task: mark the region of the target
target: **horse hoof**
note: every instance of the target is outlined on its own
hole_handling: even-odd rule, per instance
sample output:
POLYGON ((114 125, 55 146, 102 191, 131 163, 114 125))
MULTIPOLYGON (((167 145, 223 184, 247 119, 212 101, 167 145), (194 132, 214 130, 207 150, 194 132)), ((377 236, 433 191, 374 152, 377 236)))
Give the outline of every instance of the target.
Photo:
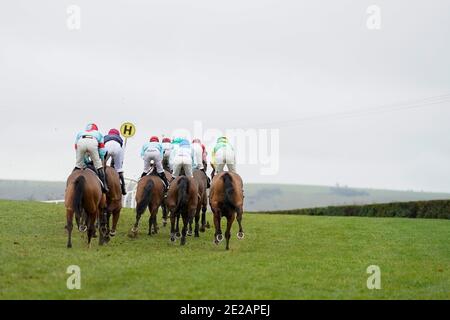
POLYGON ((237 238, 240 240, 244 239, 245 235, 244 232, 238 232, 237 234, 237 238))
POLYGON ((185 245, 186 243, 186 238, 181 238, 180 246, 181 245, 185 245))
POLYGON ((206 230, 204 226, 203 226, 201 227, 200 227, 199 231, 201 232, 205 232, 206 230))
POLYGON ((67 248, 72 248, 72 244, 67 244, 67 248))
POLYGON ((220 242, 215 239, 213 242, 215 245, 219 245, 220 242))
POLYGON ((171 242, 175 242, 176 240, 177 239, 173 236, 171 236, 170 239, 171 242))
POLYGON ((87 226, 80 226, 79 229, 80 232, 86 232, 87 228, 87 226))
POLYGON ((111 236, 109 237, 114 237, 116 235, 116 231, 110 231, 109 235, 111 236))
POLYGON ((188 231, 187 234, 188 236, 192 236, 193 232, 192 231, 188 231))
POLYGON ((175 235, 176 239, 180 239, 181 237, 181 233, 179 232, 178 231, 175 235))
POLYGON ((208 228, 209 230, 210 226, 209 221, 208 223, 207 221, 206 228, 208 228))
POLYGON ((199 234, 200 233, 196 232, 194 237, 199 238, 199 234))
POLYGON ((216 234, 216 239, 218 242, 222 242, 223 240, 223 235, 222 234, 218 234, 217 236, 216 234))

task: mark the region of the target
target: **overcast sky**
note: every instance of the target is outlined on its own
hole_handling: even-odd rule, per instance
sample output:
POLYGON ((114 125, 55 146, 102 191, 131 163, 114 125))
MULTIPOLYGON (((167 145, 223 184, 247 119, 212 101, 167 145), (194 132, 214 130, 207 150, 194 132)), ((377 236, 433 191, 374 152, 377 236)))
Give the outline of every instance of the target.
POLYGON ((203 128, 280 129, 279 171, 274 175, 261 175, 261 165, 239 165, 238 170, 246 182, 258 182, 333 185, 337 183, 358 187, 424 190, 450 192, 450 2, 446 0, 420 1, 345 1, 189 0, 106 1, 16 0, 0 3, 0 97, 2 149, 0 160, 0 178, 14 179, 65 180, 75 164, 74 137, 89 121, 96 122, 103 133, 127 120, 137 125, 137 135, 128 141, 125 159, 126 176, 136 178, 143 168, 138 150, 150 135, 170 134, 176 128, 193 129, 195 120, 201 121, 203 128), (67 26, 67 7, 72 4, 81 7, 81 29, 71 31, 67 26), (377 4, 381 10, 381 30, 367 29, 367 7, 377 4), (384 106, 386 112, 370 112, 384 106), (359 111, 347 117, 338 114, 359 111))

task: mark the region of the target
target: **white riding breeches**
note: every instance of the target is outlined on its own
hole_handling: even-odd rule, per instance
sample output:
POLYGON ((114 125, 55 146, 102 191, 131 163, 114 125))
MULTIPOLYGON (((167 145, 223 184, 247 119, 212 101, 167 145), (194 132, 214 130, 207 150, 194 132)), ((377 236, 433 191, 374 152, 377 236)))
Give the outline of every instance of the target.
POLYGON ((156 149, 149 149, 145 152, 144 157, 144 172, 148 172, 150 169, 151 164, 151 160, 153 160, 155 164, 157 172, 157 173, 161 173, 165 171, 164 170, 162 164, 162 159, 160 151, 156 149))
POLYGON ((173 169, 173 177, 178 177, 180 173, 182 168, 184 169, 184 172, 187 177, 193 177, 192 168, 192 159, 189 155, 179 155, 175 156, 174 160, 173 169))
POLYGON ((82 169, 86 167, 84 160, 85 159, 85 155, 89 155, 96 169, 99 169, 103 167, 103 165, 99 155, 98 148, 98 142, 96 138, 92 137, 93 138, 83 138, 79 139, 77 143, 76 156, 76 167, 82 169))
POLYGON ((200 143, 194 143, 193 142, 192 147, 194 162, 192 166, 195 169, 203 170, 203 149, 200 143))
POLYGON ((108 141, 105 145, 105 148, 107 152, 107 156, 106 157, 105 162, 109 160, 109 158, 112 158, 114 162, 114 166, 115 170, 119 173, 123 172, 123 167, 122 169, 124 157, 124 151, 123 149, 117 141, 111 140, 112 141, 108 141))
POLYGON ((218 174, 224 171, 224 168, 226 164, 229 172, 236 172, 236 166, 235 155, 233 149, 224 147, 224 148, 219 149, 215 154, 215 161, 214 165, 215 165, 216 174, 218 174))

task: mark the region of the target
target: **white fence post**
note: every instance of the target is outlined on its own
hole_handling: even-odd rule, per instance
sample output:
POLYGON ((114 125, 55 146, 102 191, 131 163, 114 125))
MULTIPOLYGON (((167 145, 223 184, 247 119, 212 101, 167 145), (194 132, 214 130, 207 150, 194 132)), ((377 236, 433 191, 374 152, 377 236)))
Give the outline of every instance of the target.
POLYGON ((135 208, 136 206, 135 198, 136 194, 137 186, 137 181, 133 179, 126 178, 124 179, 126 184, 127 195, 122 198, 122 206, 128 208, 135 208))

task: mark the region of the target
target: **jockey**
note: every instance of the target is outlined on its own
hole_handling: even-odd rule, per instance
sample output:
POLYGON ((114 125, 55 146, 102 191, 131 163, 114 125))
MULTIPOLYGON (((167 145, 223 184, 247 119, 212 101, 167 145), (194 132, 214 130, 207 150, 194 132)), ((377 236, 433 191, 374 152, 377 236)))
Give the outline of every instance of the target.
POLYGON ((179 137, 178 137, 172 139, 172 145, 169 158, 169 166, 171 171, 173 172, 174 168, 174 159, 176 154, 179 147, 180 142, 184 139, 179 137))
POLYGON ((193 169, 197 169, 202 171, 205 173, 207 180, 207 188, 211 187, 210 186, 210 179, 206 174, 206 157, 207 155, 205 146, 201 143, 200 139, 194 139, 192 142, 193 159, 194 159, 193 165, 193 169))
POLYGON ((207 154, 208 154, 206 150, 206 148, 204 144, 200 145, 202 146, 202 151, 203 149, 202 156, 202 162, 204 167, 204 171, 206 172, 207 166, 207 154))
POLYGON ((187 177, 193 177, 192 169, 192 165, 194 162, 192 149, 190 144, 187 139, 181 139, 178 148, 174 148, 173 171, 172 175, 175 179, 180 173, 182 167, 184 172, 187 177))
POLYGON ((216 174, 218 174, 222 172, 226 163, 229 172, 236 172, 235 159, 235 155, 234 150, 232 146, 228 141, 227 137, 223 136, 218 138, 215 146, 212 153, 212 161, 211 163, 214 169, 216 174))
POLYGON ((153 160, 155 164, 158 176, 162 179, 165 185, 165 189, 167 190, 169 186, 168 180, 167 179, 162 165, 163 153, 163 149, 158 137, 152 136, 149 142, 143 145, 141 152, 141 156, 144 161, 144 170, 141 176, 141 178, 147 174, 150 169, 151 160, 153 160))
POLYGON ((204 152, 200 139, 194 139, 192 142, 193 160, 194 158, 193 166, 192 164, 193 169, 197 169, 200 170, 205 171, 203 163, 203 154, 204 152))
POLYGON ((104 139, 106 152, 105 163, 112 157, 111 165, 113 165, 118 174, 120 178, 122 195, 126 195, 125 183, 123 173, 123 167, 122 169, 124 157, 123 140, 120 136, 120 132, 116 129, 111 129, 105 137, 104 139))
POLYGON ((169 160, 173 146, 170 138, 165 137, 162 141, 163 153, 163 163, 165 163, 169 164, 169 160))
POLYGON ((99 132, 96 124, 91 123, 86 126, 85 130, 81 131, 77 134, 75 142, 76 158, 76 165, 74 170, 82 169, 86 168, 85 160, 85 156, 89 156, 93 162, 94 166, 98 173, 100 179, 103 185, 102 190, 104 193, 109 192, 108 187, 106 183, 105 174, 102 162, 106 153, 104 143, 104 139, 103 135, 99 132))

